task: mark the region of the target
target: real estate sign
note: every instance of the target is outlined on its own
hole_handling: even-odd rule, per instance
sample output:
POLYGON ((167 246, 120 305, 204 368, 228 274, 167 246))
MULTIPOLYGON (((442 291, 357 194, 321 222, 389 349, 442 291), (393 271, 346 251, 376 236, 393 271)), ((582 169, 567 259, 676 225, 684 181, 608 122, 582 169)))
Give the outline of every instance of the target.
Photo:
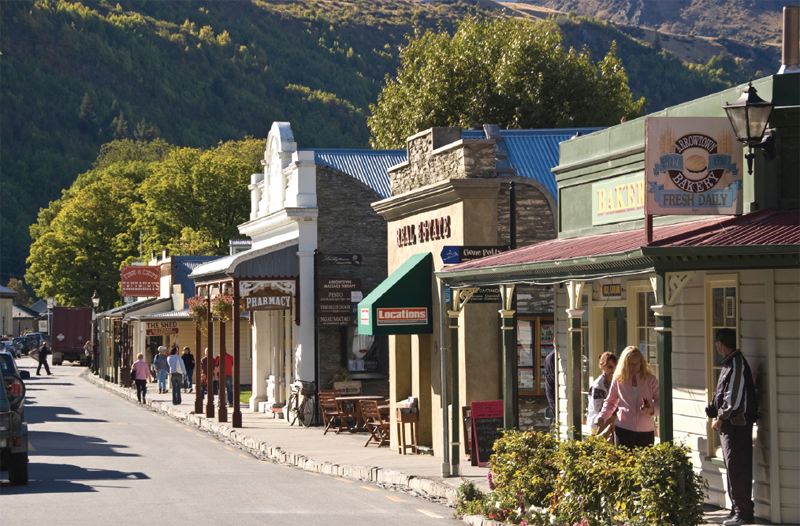
POLYGON ((650 117, 645 119, 646 213, 652 215, 721 215, 742 213, 742 174, 743 147, 736 141, 728 117, 650 117))

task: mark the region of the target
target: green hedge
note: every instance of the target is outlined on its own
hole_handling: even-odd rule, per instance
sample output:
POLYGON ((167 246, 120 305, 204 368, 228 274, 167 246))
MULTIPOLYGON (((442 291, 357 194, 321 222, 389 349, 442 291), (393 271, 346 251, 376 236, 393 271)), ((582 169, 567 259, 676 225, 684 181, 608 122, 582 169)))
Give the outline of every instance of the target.
POLYGON ((638 526, 664 524, 688 526, 702 523, 702 506, 708 483, 694 471, 687 446, 668 443, 632 451, 625 448, 617 448, 594 436, 582 441, 561 441, 550 435, 535 432, 508 431, 494 446, 489 477, 490 492, 484 495, 471 482, 465 482, 460 489, 456 515, 480 513, 493 519, 510 523, 535 526, 554 525, 606 526, 615 525, 638 526))

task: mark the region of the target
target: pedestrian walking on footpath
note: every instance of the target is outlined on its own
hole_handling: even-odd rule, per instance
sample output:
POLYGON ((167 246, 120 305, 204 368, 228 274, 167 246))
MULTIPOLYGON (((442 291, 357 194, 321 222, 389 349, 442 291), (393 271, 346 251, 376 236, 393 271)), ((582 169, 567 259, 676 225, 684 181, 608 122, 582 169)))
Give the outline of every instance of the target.
POLYGON ((158 354, 155 356, 153 364, 156 374, 158 382, 159 394, 167 393, 167 376, 169 369, 166 352, 166 347, 162 346, 158 346, 158 354))
POLYGON ((195 361, 194 357, 191 353, 190 349, 188 346, 183 349, 182 361, 183 360, 186 371, 186 377, 184 381, 183 387, 187 393, 191 393, 192 391, 193 372, 195 367, 195 361))
POLYGON ((204 351, 204 357, 200 361, 200 369, 201 371, 200 380, 201 398, 205 398, 207 390, 207 373, 208 351, 208 347, 204 351))
POLYGON ((84 353, 86 357, 87 366, 91 371, 92 367, 92 354, 91 343, 88 339, 84 346, 84 353))
POLYGON ((616 447, 624 446, 630 448, 650 446, 654 444, 655 432, 654 417, 659 414, 659 383, 652 370, 637 347, 629 346, 624 349, 618 364, 606 399, 596 421, 598 429, 605 428, 614 411, 618 408, 618 418, 615 424, 614 437, 616 447))
POLYGON ((752 497, 753 456, 752 433, 754 424, 758 417, 758 405, 752 373, 748 363, 740 351, 736 349, 736 334, 734 330, 725 328, 717 331, 714 344, 716 351, 723 358, 722 367, 712 402, 706 409, 707 416, 712 418, 712 428, 719 432, 721 446, 726 469, 728 494, 732 503, 731 512, 723 524, 729 526, 744 524, 751 524, 754 520, 754 505, 752 497))
POLYGON ((178 354, 178 350, 175 345, 170 351, 170 355, 168 358, 168 362, 172 392, 172 401, 173 405, 178 405, 182 403, 181 394, 181 389, 186 371, 183 360, 178 354))
POLYGON ((137 361, 131 366, 131 374, 136 386, 137 398, 140 404, 146 404, 147 383, 152 379, 150 371, 150 368, 144 360, 144 355, 140 352, 137 356, 137 361))
POLYGON ((48 345, 45 340, 40 347, 39 352, 38 359, 39 363, 36 374, 40 376, 40 371, 43 364, 47 374, 48 375, 52 375, 47 362, 47 357, 51 354, 48 345))
POLYGON ((603 436, 607 441, 613 443, 614 439, 614 424, 618 410, 614 411, 611 416, 605 423, 605 428, 599 428, 596 421, 599 414, 608 395, 618 361, 616 355, 610 352, 604 352, 600 357, 599 364, 602 374, 593 383, 589 389, 589 397, 587 421, 593 433, 603 436))
POLYGON ((217 356, 214 361, 215 373, 218 382, 219 374, 220 358, 224 355, 225 372, 226 376, 225 379, 226 393, 228 406, 233 406, 233 389, 232 366, 232 358, 226 351, 222 354, 217 356))

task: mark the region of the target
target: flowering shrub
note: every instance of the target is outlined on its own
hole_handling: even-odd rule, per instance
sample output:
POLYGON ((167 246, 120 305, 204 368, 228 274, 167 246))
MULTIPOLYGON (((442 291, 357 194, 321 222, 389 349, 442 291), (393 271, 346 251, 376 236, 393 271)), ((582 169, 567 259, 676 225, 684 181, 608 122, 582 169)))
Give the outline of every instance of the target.
POLYGON ((485 495, 471 483, 461 484, 457 506, 457 515, 481 513, 494 520, 527 526, 639 526, 658 524, 696 525, 702 523, 702 506, 708 483, 694 472, 687 447, 670 443, 631 451, 626 448, 617 449, 600 438, 590 437, 583 441, 568 440, 561 441, 547 434, 511 430, 494 444, 494 453, 490 459, 491 471, 488 477, 491 491, 485 495))
POLYGON ((211 301, 211 309, 212 313, 219 317, 220 321, 226 321, 231 320, 233 304, 233 297, 230 295, 216 295, 211 301))
POLYGON ((188 300, 189 310, 189 314, 191 318, 198 326, 202 327, 206 321, 207 317, 207 305, 204 299, 200 297, 193 297, 188 300))

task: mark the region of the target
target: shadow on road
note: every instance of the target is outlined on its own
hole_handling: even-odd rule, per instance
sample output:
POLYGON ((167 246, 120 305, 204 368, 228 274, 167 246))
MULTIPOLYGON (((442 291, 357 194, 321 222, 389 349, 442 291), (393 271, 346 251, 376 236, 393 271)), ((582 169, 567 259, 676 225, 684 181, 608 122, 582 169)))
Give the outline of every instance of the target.
MULTIPOLYGON (((31 462, 29 466, 29 472, 30 480, 28 486, 14 486, 7 482, 0 483, 0 490, 4 495, 50 493, 64 493, 97 492, 96 487, 110 487, 102 484, 86 484, 78 481, 120 481, 149 480, 148 476, 140 472, 123 472, 114 470, 88 469, 70 464, 50 464, 31 462)), ((126 485, 113 487, 125 488, 129 486, 126 485)))
POLYGON ((69 407, 57 406, 43 406, 39 405, 35 409, 31 409, 26 415, 28 424, 37 424, 47 422, 72 423, 86 422, 101 423, 108 420, 84 418, 72 418, 71 415, 82 415, 79 412, 69 407))
POLYGON ((139 454, 122 452, 118 450, 130 448, 125 445, 111 444, 100 438, 96 437, 57 432, 43 431, 31 431, 28 438, 35 448, 35 452, 30 452, 32 456, 40 455, 53 456, 106 456, 139 457, 139 454))

